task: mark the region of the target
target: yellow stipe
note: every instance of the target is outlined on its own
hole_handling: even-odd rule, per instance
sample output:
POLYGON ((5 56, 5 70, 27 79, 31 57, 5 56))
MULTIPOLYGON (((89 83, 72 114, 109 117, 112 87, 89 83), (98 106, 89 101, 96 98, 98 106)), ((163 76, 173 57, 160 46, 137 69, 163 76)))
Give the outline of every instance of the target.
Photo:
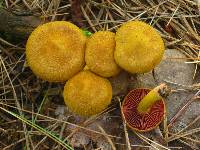
POLYGON ((149 111, 149 110, 155 102, 161 99, 162 99, 162 98, 157 91, 153 90, 151 90, 140 102, 137 108, 138 112, 143 113, 145 113, 149 111))

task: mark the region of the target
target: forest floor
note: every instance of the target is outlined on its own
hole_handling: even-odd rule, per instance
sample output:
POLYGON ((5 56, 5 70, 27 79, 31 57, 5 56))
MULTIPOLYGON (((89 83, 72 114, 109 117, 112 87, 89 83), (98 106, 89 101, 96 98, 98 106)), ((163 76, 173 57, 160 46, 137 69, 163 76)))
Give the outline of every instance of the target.
MULTIPOLYGON (((5 10, 24 21, 24 18, 34 16, 34 20, 29 19, 30 24, 39 25, 40 23, 58 20, 63 20, 72 22, 81 28, 93 33, 102 30, 108 30, 114 32, 125 22, 132 20, 140 20, 149 24, 158 30, 165 43, 166 50, 164 59, 158 67, 152 72, 140 75, 131 75, 123 71, 118 77, 108 79, 112 82, 114 93, 112 103, 107 110, 98 115, 88 118, 77 116, 70 112, 64 104, 62 93, 63 89, 65 83, 50 83, 37 78, 26 64, 25 53, 25 48, 27 36, 19 33, 22 32, 29 34, 33 30, 16 30, 14 21, 13 26, 13 30, 9 30, 2 25, 0 28, 0 118, 0 149, 5 150, 58 150, 62 149, 99 150, 105 150, 156 149, 160 150, 179 149, 187 150, 192 149, 200 149, 200 103, 199 99, 200 87, 200 72, 198 63, 200 62, 200 0, 95 0, 76 0, 72 1, 62 0, 0 0, 0 11, 5 10), (167 107, 167 112, 164 120, 159 127, 147 133, 142 133, 130 130, 123 121, 120 109, 124 96, 132 89, 138 87, 151 88, 161 82, 165 82, 176 92, 169 96, 166 101, 167 107)), ((3 20, 0 15, 0 25, 4 23, 12 23, 3 20)))

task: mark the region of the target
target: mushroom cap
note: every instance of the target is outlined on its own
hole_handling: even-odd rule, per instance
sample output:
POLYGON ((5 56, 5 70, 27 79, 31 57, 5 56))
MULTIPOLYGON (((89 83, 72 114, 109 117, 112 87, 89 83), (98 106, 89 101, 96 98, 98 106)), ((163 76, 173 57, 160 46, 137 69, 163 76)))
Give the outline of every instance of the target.
POLYGON ((145 95, 146 95, 152 90, 148 89, 135 89, 131 91, 130 91, 126 97, 125 98, 122 105, 122 111, 123 113, 128 126, 132 129, 137 131, 144 132, 149 131, 155 128, 162 122, 165 112, 165 104, 163 99, 161 99, 153 104, 153 105, 149 110, 147 113, 140 113, 137 111, 137 107, 139 103, 145 95))
POLYGON ((85 116, 89 116, 97 114, 101 112, 111 103, 112 95, 112 88, 110 82, 106 79, 96 75, 93 73, 89 71, 84 71, 80 72, 69 80, 67 82, 64 88, 64 90, 63 94, 65 103, 71 111, 79 115, 85 116))
POLYGON ((78 72, 83 69, 85 63, 84 58, 86 38, 83 34, 81 30, 76 26, 71 23, 64 21, 56 21, 54 22, 50 22, 39 26, 33 31, 28 39, 26 46, 26 57, 28 64, 34 73, 39 77, 45 80, 52 82, 62 82, 67 80, 71 77, 78 72))
POLYGON ((121 70, 114 60, 115 41, 115 34, 111 32, 107 31, 100 31, 95 33, 87 40, 86 44, 86 48, 85 57, 86 64, 91 71, 101 76, 105 77, 109 77, 117 75, 120 71, 121 70))
POLYGON ((127 71, 131 73, 143 73, 148 72, 154 68, 155 66, 159 64, 163 56, 164 52, 164 43, 161 37, 157 31, 154 28, 147 24, 143 22, 139 21, 132 21, 125 23, 117 30, 115 40, 116 38, 116 48, 114 53, 114 57, 117 64, 122 68, 127 71))

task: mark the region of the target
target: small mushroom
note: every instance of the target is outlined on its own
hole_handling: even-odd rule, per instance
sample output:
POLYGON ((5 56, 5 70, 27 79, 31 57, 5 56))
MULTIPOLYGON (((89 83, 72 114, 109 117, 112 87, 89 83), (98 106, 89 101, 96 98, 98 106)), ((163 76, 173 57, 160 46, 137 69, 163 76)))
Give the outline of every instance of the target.
POLYGON ((165 104, 165 103, 162 97, 166 97, 170 92, 170 90, 165 84, 161 84, 161 85, 157 87, 152 90, 148 89, 135 89, 129 92, 128 94, 125 98, 122 105, 122 111, 123 113, 128 126, 132 129, 138 131, 144 132, 149 131, 157 127, 161 122, 166 111, 165 104))
POLYGON ((110 83, 107 79, 100 77, 89 71, 82 71, 67 81, 66 85, 65 85, 63 94, 64 98, 64 100, 69 109, 76 114, 84 116, 89 116, 97 114, 101 112, 111 103, 112 95, 112 87, 110 83))
POLYGON ((107 31, 100 31, 95 33, 87 40, 86 47, 85 58, 86 64, 91 71, 101 76, 105 77, 109 77, 117 75, 120 71, 121 70, 114 60, 115 41, 115 34, 111 32, 107 31))
POLYGON ((41 25, 33 31, 28 39, 26 46, 26 57, 28 64, 34 73, 39 77, 45 80, 52 82, 62 82, 67 80, 77 73, 83 69, 85 63, 84 58, 86 38, 81 30, 76 26, 69 22, 63 21, 56 21, 41 25))
POLYGON ((163 41, 161 37, 155 29, 149 25, 143 22, 139 21, 131 21, 126 23, 125 23, 117 30, 115 40, 116 38, 116 48, 114 53, 114 57, 117 64, 122 68, 127 71, 131 73, 143 73, 151 71, 155 66, 159 64, 163 56, 164 50, 164 45, 163 41))

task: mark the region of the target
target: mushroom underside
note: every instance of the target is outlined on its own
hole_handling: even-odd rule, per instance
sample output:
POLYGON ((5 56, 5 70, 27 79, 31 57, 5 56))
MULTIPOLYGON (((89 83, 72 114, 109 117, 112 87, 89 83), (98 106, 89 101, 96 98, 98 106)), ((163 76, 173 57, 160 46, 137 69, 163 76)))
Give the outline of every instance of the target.
POLYGON ((122 110, 124 114, 127 124, 131 129, 141 131, 148 131, 154 128, 159 125, 163 118, 165 111, 165 105, 163 99, 161 99, 153 104, 153 105, 149 110, 147 113, 140 113, 137 111, 137 107, 139 103, 144 97, 146 95, 150 92, 150 89, 136 89, 129 92, 129 93, 125 98, 122 106, 122 110))

